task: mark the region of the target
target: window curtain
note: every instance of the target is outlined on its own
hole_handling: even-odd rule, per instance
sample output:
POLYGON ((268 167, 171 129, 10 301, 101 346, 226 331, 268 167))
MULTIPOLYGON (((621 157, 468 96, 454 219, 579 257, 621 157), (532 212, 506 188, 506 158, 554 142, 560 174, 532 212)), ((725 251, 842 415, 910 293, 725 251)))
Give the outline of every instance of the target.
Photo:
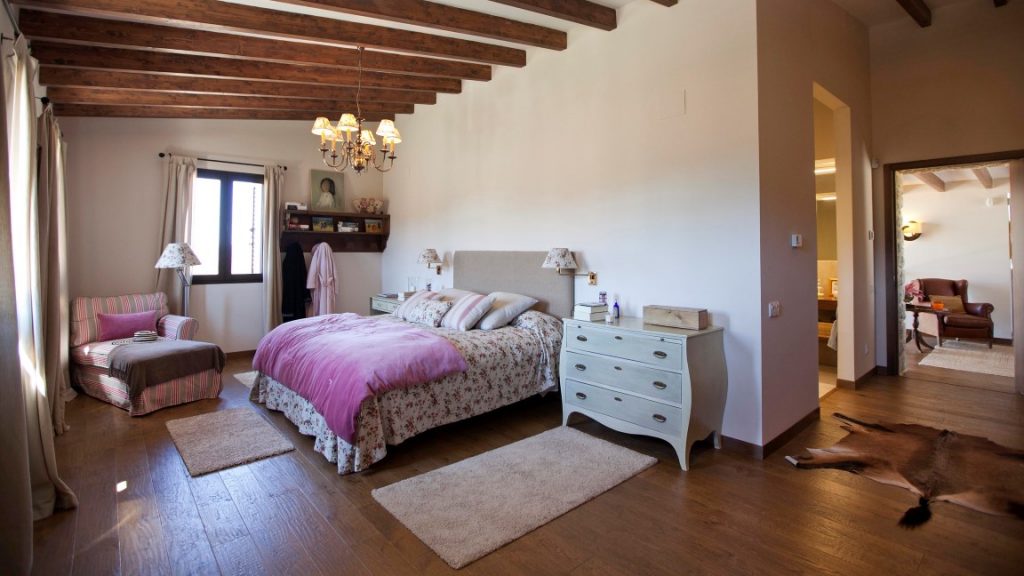
POLYGON ((280 198, 283 193, 285 168, 281 166, 269 166, 265 168, 264 196, 263 241, 263 258, 264 308, 264 333, 269 332, 282 322, 282 299, 281 276, 282 259, 279 243, 279 233, 277 225, 277 212, 280 198))
MULTIPOLYGON (((167 180, 159 244, 152 260, 155 265, 167 244, 178 242, 189 242, 192 196, 193 186, 196 174, 196 158, 173 155, 169 155, 167 180)), ((171 312, 177 314, 182 313, 182 288, 176 269, 156 269, 156 290, 166 294, 171 312)), ((190 278, 190 272, 186 269, 185 274, 190 278)))
MULTIPOLYGON (((16 338, 12 338, 10 325, 4 325, 3 345, 8 347, 12 339, 16 340, 18 375, 2 384, 7 388, 20 385, 23 416, 5 422, 4 443, 20 443, 27 452, 28 467, 18 467, 19 457, 11 463, 4 462, 4 492, 11 479, 17 488, 27 478, 31 497, 25 503, 34 519, 46 518, 56 510, 77 506, 76 497, 58 475, 54 446, 54 426, 51 404, 62 402, 59 377, 49 381, 46 366, 47 346, 60 346, 60 342, 48 341, 45 317, 51 290, 43 283, 54 281, 59 285, 52 293, 60 294, 61 259, 55 257, 56 275, 50 273, 51 253, 41 251, 60 248, 49 243, 51 209, 60 210, 50 198, 41 201, 37 184, 37 128, 33 79, 35 65, 29 54, 26 40, 22 36, 14 42, 12 53, 3 56, 3 83, 6 130, 7 167, 6 207, 9 211, 4 224, 4 236, 8 234, 13 276, 13 284, 4 279, 5 289, 13 285, 13 299, 8 291, 4 295, 5 309, 13 300, 16 338)), ((27 536, 31 553, 31 532, 27 536)))

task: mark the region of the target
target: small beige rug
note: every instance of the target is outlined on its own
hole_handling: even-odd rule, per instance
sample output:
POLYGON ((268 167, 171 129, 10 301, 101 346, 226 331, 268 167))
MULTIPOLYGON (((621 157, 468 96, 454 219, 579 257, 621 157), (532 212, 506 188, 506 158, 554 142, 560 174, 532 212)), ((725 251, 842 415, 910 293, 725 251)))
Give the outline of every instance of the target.
POLYGON ((246 408, 236 408, 166 422, 166 426, 191 476, 196 476, 269 457, 293 450, 294 446, 260 415, 254 411, 246 408))
POLYGON ((238 373, 233 375, 235 379, 236 379, 245 386, 250 389, 252 389, 255 383, 258 373, 255 371, 247 371, 249 372, 238 373))
POLYGON ((1008 346, 995 345, 990 350, 985 343, 950 340, 944 342, 942 346, 931 351, 920 361, 919 365, 1009 377, 1014 377, 1014 368, 1013 349, 1008 346))
POLYGON ((373 497, 453 568, 460 568, 516 539, 588 501, 655 464, 658 460, 566 427, 560 427, 529 438, 400 482, 372 491, 373 497))

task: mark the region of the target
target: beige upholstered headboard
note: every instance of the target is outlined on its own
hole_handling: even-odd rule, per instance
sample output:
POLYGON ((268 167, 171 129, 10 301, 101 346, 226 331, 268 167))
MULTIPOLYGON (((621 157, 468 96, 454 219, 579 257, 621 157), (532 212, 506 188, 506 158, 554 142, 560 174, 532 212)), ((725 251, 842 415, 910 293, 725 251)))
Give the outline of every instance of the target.
POLYGON ((547 252, 487 251, 456 251, 454 255, 454 287, 485 294, 495 291, 513 292, 536 298, 540 302, 533 308, 560 318, 571 317, 574 304, 574 291, 573 276, 559 274, 553 269, 545 269, 541 267, 547 252))

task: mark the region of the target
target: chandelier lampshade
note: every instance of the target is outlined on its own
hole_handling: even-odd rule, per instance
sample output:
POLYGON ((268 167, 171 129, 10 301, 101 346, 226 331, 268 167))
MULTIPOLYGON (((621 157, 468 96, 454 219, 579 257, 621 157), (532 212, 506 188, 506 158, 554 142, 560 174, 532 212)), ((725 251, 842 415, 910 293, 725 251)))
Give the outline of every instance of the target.
POLYGON ((324 117, 317 117, 311 132, 321 138, 319 149, 324 164, 338 172, 342 172, 350 166, 359 174, 371 166, 381 172, 387 172, 392 168, 396 159, 395 146, 402 141, 392 119, 382 119, 379 123, 376 134, 382 138, 381 149, 376 149, 377 142, 372 131, 363 127, 364 119, 361 114, 360 103, 363 46, 359 48, 359 68, 355 114, 343 113, 335 126, 331 126, 330 121, 324 117))

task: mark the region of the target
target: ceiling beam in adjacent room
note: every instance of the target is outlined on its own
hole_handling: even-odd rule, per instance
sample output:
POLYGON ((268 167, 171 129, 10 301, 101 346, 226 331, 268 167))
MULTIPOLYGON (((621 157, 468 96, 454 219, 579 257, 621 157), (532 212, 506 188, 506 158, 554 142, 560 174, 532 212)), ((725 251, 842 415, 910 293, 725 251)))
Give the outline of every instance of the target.
MULTIPOLYGON (((190 29, 77 16, 25 9, 19 15, 19 27, 29 38, 69 41, 79 44, 127 47, 198 54, 206 54, 248 59, 307 64, 314 64, 345 68, 356 68, 359 62, 357 49, 190 29)), ((373 71, 489 81, 492 69, 489 65, 373 51, 364 51, 362 61, 363 69, 373 71)))
POLYGON ((467 40, 321 17, 209 0, 30 0, 15 0, 18 5, 81 15, 106 16, 121 19, 185 27, 232 31, 275 37, 283 37, 451 58, 482 63, 521 67, 525 65, 526 59, 524 50, 467 40))
MULTIPOLYGON (((48 87, 89 87, 116 90, 135 90, 207 94, 244 95, 305 98, 323 100, 355 100, 356 88, 266 81, 259 81, 114 71, 40 66, 39 83, 48 87)), ((369 102, 387 102, 417 104, 435 104, 437 95, 432 92, 382 89, 363 87, 360 98, 369 102)))
MULTIPOLYGON (((97 47, 70 46, 49 42, 32 42, 32 53, 42 65, 47 65, 171 74, 181 74, 229 78, 266 80, 355 87, 360 75, 356 70, 331 68, 320 66, 301 66, 270 62, 152 52, 147 51, 97 47)), ((461 92, 461 81, 456 79, 364 72, 361 81, 364 86, 393 89, 456 93, 461 92)))
POLYGON ((931 10, 923 0, 897 0, 907 13, 917 22, 920 27, 927 27, 931 25, 932 17, 931 10))
POLYGON ((383 1, 359 0, 281 0, 286 3, 411 24, 549 49, 562 50, 567 47, 567 34, 561 31, 488 14, 421 0, 389 0, 383 1))
POLYGON ((1005 6, 1007 4, 1008 0, 994 0, 994 5, 997 7, 1005 6))
POLYGON ((584 0, 491 0, 498 3, 593 27, 608 31, 616 28, 616 11, 608 7, 584 0))
POLYGON ((993 188, 993 179, 990 172, 987 167, 982 167, 971 169, 974 175, 984 188, 989 189, 993 188))
MULTIPOLYGON (((300 98, 286 98, 255 96, 237 96, 146 91, 132 91, 86 88, 73 88, 55 87, 48 89, 47 95, 53 102, 63 104, 96 104, 154 106, 180 106, 206 108, 270 109, 314 111, 319 110, 336 110, 331 116, 340 115, 342 111, 354 111, 357 104, 353 101, 330 101, 300 98)), ((412 114, 414 109, 414 104, 382 103, 361 103, 361 112, 369 114, 412 114)))
POLYGON ((653 2, 669 7, 674 6, 678 4, 678 0, 652 0, 653 2))
POLYGON ((913 175, 930 187, 939 192, 946 192, 946 183, 937 175, 933 172, 915 172, 913 175))
MULTIPOLYGON (((188 118, 211 119, 272 120, 300 120, 307 123, 313 116, 334 114, 335 111, 319 111, 313 114, 307 111, 275 110, 253 110, 222 108, 207 108, 140 106, 55 104, 54 113, 59 117, 122 117, 145 118, 188 118)), ((393 115, 381 114, 365 114, 365 121, 378 121, 386 118, 394 120, 393 115)))

